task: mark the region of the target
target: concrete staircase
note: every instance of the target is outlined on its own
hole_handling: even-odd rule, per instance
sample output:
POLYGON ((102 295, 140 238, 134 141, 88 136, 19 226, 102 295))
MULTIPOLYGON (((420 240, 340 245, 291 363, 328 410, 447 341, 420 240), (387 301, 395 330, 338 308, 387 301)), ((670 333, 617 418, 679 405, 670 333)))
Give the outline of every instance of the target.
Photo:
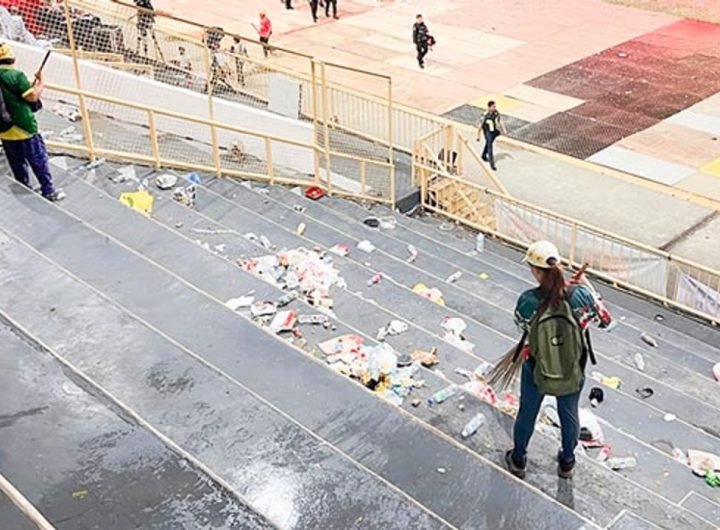
MULTIPOLYGON (((150 184, 156 202, 149 218, 121 205, 116 197, 155 175, 149 168, 123 169, 107 164, 88 171, 78 159, 54 158, 57 179, 68 193, 67 200, 55 206, 7 179, 0 180, 0 313, 6 321, 3 336, 13 330, 24 338, 8 355, 2 375, 17 397, 2 404, 2 418, 41 408, 0 430, 0 442, 7 457, 0 460, 0 469, 57 527, 84 528, 103 520, 103 528, 349 528, 580 529, 714 529, 720 524, 720 494, 672 456, 674 447, 720 453, 720 390, 710 371, 720 357, 717 331, 629 294, 600 286, 620 325, 611 333, 594 332, 599 371, 624 380, 618 391, 605 387, 605 400, 595 411, 614 456, 636 455, 637 468, 613 472, 589 454, 581 456, 573 481, 558 480, 554 458, 558 441, 545 429, 532 439, 528 478, 523 483, 505 472, 501 457, 511 444, 512 417, 467 392, 431 408, 425 399, 449 384, 466 382, 455 368, 475 369, 482 361, 494 361, 518 339, 511 315, 516 296, 532 284, 516 250, 488 241, 484 252, 474 253, 474 235, 432 218, 409 219, 377 206, 371 212, 354 203, 327 197, 315 203, 284 187, 263 188, 203 175, 194 208, 185 207, 150 184), (255 324, 246 313, 228 310, 224 301, 253 291, 257 300, 277 300, 284 292, 236 266, 235 260, 273 253, 247 233, 264 236, 277 248, 326 248, 346 243, 351 254, 332 258, 348 286, 335 289, 332 326, 301 326, 306 344, 284 339, 255 324), (330 368, 318 352, 319 342, 352 332, 374 345, 378 330, 393 320, 406 322, 408 331, 384 339, 399 353, 438 348, 441 364, 418 374, 426 382, 398 407, 330 368), (468 324, 463 336, 476 346, 468 353, 445 340, 440 323, 446 317, 460 317, 468 324), (144 481, 148 471, 164 485, 140 503, 124 485, 144 481), (487 422, 474 436, 463 440, 459 434, 466 421, 481 410, 487 422), (417 283, 443 290, 444 307, 412 292, 417 283), (396 219, 393 229, 372 229, 361 222, 370 215, 396 219), (180 504, 160 502, 186 490, 189 519, 180 520, 180 504), (98 492, 118 486, 122 502, 107 504, 98 492), (657 338, 660 347, 652 349, 639 339, 644 330, 657 338), (227 507, 227 519, 211 517, 221 499, 227 507), (180 461, 186 474, 164 480, 160 472, 172 473, 180 461), (356 247, 360 241, 371 240, 376 251, 366 254, 356 247), (647 367, 640 372, 632 359, 641 351, 647 367), (419 250, 415 262, 407 262, 409 243, 419 250), (652 387, 653 396, 643 400, 635 389, 652 387), (463 275, 452 285, 444 280, 458 270, 463 275), (123 429, 144 441, 133 446, 123 429), (384 275, 379 284, 367 285, 376 272, 384 275), (88 492, 81 500, 72 493, 80 487, 88 492), (120 451, 126 460, 101 455, 120 451)), ((288 305, 302 314, 317 313, 304 300, 288 305)))

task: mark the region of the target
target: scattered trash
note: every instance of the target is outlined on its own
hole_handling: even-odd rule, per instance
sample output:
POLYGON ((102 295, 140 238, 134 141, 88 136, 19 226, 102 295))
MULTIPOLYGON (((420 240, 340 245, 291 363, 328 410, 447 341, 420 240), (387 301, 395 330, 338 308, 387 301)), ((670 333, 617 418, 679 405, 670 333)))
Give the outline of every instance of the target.
POLYGON ((665 320, 665 317, 661 314, 656 314, 654 318, 655 318, 656 321, 661 322, 665 320))
POLYGON ((305 194, 306 197, 313 200, 317 200, 325 196, 325 191, 321 188, 317 186, 311 186, 306 189, 305 194))
POLYGON ((485 235, 482 233, 478 233, 476 236, 476 243, 475 248, 476 252, 483 252, 484 250, 485 235))
POLYGON ((427 401, 430 406, 441 404, 449 398, 457 393, 458 387, 454 385, 451 385, 447 387, 434 393, 427 401))
POLYGON ((183 227, 184 225, 185 224, 181 222, 177 222, 175 225, 175 228, 179 228, 178 229, 183 227))
POLYGON ((382 280, 383 276, 381 273, 376 273, 367 281, 367 285, 370 286, 377 284, 382 280))
POLYGON ((628 53, 620 51, 620 52, 617 53, 617 56, 620 58, 626 58, 628 57, 628 53))
POLYGON ((199 185, 197 186, 202 185, 202 183, 201 178, 197 173, 193 172, 186 175, 185 178, 188 181, 192 184, 199 185))
POLYGON ((685 465, 688 465, 688 458, 685 454, 683 450, 677 447, 675 447, 672 451, 672 455, 673 459, 685 465))
POLYGON ((688 463, 693 472, 697 475, 703 477, 709 472, 716 472, 720 471, 720 457, 711 453, 692 449, 688 451, 688 463))
POLYGON ((52 108, 52 112, 61 117, 66 119, 71 122, 76 122, 81 120, 81 114, 79 109, 71 105, 56 103, 52 108))
POLYGON ((636 388, 635 391, 641 399, 646 399, 654 395, 654 391, 652 388, 648 387, 644 387, 642 388, 636 388))
POLYGON ((270 331, 275 334, 286 331, 292 331, 297 321, 297 313, 293 310, 278 312, 273 319, 269 327, 270 331))
POLYGON ((89 162, 83 166, 84 168, 85 169, 89 171, 97 168, 101 166, 106 163, 106 159, 104 158, 98 158, 93 161, 89 162))
POLYGON ((80 489, 73 492, 72 493, 72 497, 82 499, 86 497, 88 493, 89 492, 85 489, 80 489))
MULTIPOLYGON (((464 411, 465 409, 465 405, 462 403, 461 402, 458 406, 458 408, 460 411, 464 411)), ((462 396, 461 397, 462 399, 462 396)))
POLYGON ((452 274, 446 279, 446 283, 453 283, 460 279, 462 275, 462 271, 457 271, 452 274))
POLYGON ((404 353, 400 353, 402 354, 397 355, 397 366, 400 367, 405 367, 409 366, 413 364, 413 360, 410 354, 404 353))
POLYGON ((254 300, 254 296, 250 295, 246 295, 240 297, 228 299, 224 304, 233 311, 236 311, 240 309, 249 307, 253 304, 254 300))
POLYGON ((590 402, 592 407, 595 408, 604 401, 604 392, 601 388, 597 387, 593 387, 590 392, 589 397, 590 402))
POLYGON ((351 251, 350 247, 344 244, 337 244, 327 250, 329 251, 328 252, 341 256, 348 256, 351 252, 351 251))
POLYGON ((469 420, 466 424, 461 432, 461 436, 465 439, 471 436, 476 433, 479 428, 485 423, 486 418, 483 413, 478 413, 469 420))
POLYGON ((616 376, 610 377, 606 376, 596 370, 591 373, 591 378, 610 388, 616 389, 616 390, 621 388, 623 383, 622 379, 616 376))
POLYGON ((261 235, 258 240, 263 247, 269 250, 271 250, 275 247, 265 235, 261 235))
POLYGON ((330 324, 329 317, 325 315, 313 314, 315 315, 298 315, 298 324, 305 325, 322 325, 326 327, 330 324))
POLYGON ((190 231, 194 233, 200 234, 211 235, 215 235, 232 234, 236 231, 229 229, 209 229, 195 228, 191 228, 190 231))
POLYGON ((182 204, 191 208, 194 207, 196 199, 196 186, 192 184, 184 187, 181 186, 177 187, 173 190, 173 199, 178 202, 182 204))
POLYGON ((250 308, 252 317, 257 318, 272 315, 277 312, 277 308, 274 302, 270 301, 258 301, 251 304, 250 308))
POLYGON ((283 307, 289 304, 293 301, 299 298, 300 294, 297 290, 291 290, 280 297, 277 302, 277 307, 283 307))
POLYGON ((460 367, 456 367, 454 370, 455 373, 464 377, 471 380, 473 379, 473 372, 467 369, 460 367))
POLYGON ((677 418, 677 416, 671 413, 666 413, 663 418, 665 422, 671 422, 676 420, 677 418))
MULTIPOLYGON (((598 420, 589 408, 581 407, 579 410, 579 419, 581 431, 580 436, 581 443, 587 447, 601 447, 604 443, 604 434, 598 420)), ((545 422, 557 427, 561 426, 559 415, 556 407, 556 403, 547 398, 543 403, 542 412, 542 417, 545 422)))
POLYGON ((489 279, 489 277, 490 277, 488 273, 482 272, 483 273, 479 273, 479 275, 478 275, 480 279, 485 280, 489 279))
POLYGON ((140 191, 122 193, 119 198, 119 201, 123 204, 147 216, 151 216, 154 200, 153 196, 146 190, 138 190, 140 191))
POLYGON ((325 355, 348 354, 359 352, 364 343, 363 338, 357 335, 348 334, 322 342, 317 346, 325 355))
POLYGON ((422 283, 418 283, 412 288, 413 292, 438 304, 444 306, 445 303, 442 292, 436 288, 429 288, 422 283))
POLYGON ((164 190, 168 190, 172 188, 177 184, 178 178, 174 175, 170 173, 165 173, 155 178, 155 184, 159 189, 164 190))
POLYGON ((643 342, 654 348, 658 348, 658 344, 656 340, 646 332, 642 332, 640 337, 643 342))
POLYGON ((407 263, 414 263, 418 256, 418 251, 414 245, 411 244, 407 246, 407 249, 410 255, 406 260, 407 263))
POLYGON ((614 457, 608 458, 605 463, 609 468, 616 471, 626 469, 631 469, 637 467, 637 462, 636 458, 632 457, 614 457))
POLYGON ((306 207, 296 204, 294 205, 293 206, 293 210, 297 211, 295 212, 303 213, 306 211, 306 207))
POLYGON ((296 229, 296 233, 301 236, 303 235, 306 229, 306 224, 302 222, 300 223, 299 223, 296 229))
POLYGON ((380 219, 380 228, 387 230, 393 229, 395 228, 397 224, 397 220, 393 217, 386 217, 380 219))
POLYGON ((467 326, 463 320, 457 317, 447 317, 441 322, 441 326, 446 332, 443 338, 452 345, 464 351, 469 352, 474 348, 474 345, 465 339, 462 334, 467 326))
POLYGON ((225 244, 218 244, 213 247, 216 252, 219 253, 224 253, 226 249, 227 245, 225 244))
POLYGON ((415 408, 419 407, 422 402, 421 400, 416 398, 411 403, 411 405, 415 408))
POLYGON ((705 476, 705 480, 707 485, 711 487, 720 487, 720 475, 710 471, 705 476))
POLYGON ((438 467, 436 471, 441 474, 445 474, 446 473, 446 469, 442 467, 438 467))
POLYGON ((720 382, 720 362, 719 362, 715 364, 713 368, 713 374, 716 380, 720 382))
POLYGON ((493 366, 490 362, 483 362, 474 370, 473 374, 474 378, 480 381, 484 381, 491 370, 492 370, 493 366))
POLYGON ((611 447, 608 445, 604 445, 600 450, 596 458, 597 461, 602 462, 606 462, 609 458, 611 454, 611 447))
POLYGON ((637 352, 634 356, 634 363, 638 370, 643 371, 645 370, 645 362, 642 354, 637 352))
POLYGON ((378 228, 380 225, 380 220, 374 217, 371 217, 364 219, 363 222, 366 226, 368 226, 372 228, 378 228))
POLYGON ((408 325, 404 322, 397 320, 392 320, 389 324, 382 328, 378 329, 377 339, 382 342, 387 336, 391 336, 400 334, 408 330, 408 325))
POLYGON ((416 350, 412 352, 411 356, 414 362, 419 362, 423 366, 427 367, 431 367, 439 363, 439 359, 437 355, 437 348, 432 348, 430 352, 420 350, 416 350))
POLYGON ((364 241, 360 241, 357 245, 358 249, 359 249, 367 253, 372 253, 375 249, 375 247, 370 241, 366 240, 362 240, 364 241))

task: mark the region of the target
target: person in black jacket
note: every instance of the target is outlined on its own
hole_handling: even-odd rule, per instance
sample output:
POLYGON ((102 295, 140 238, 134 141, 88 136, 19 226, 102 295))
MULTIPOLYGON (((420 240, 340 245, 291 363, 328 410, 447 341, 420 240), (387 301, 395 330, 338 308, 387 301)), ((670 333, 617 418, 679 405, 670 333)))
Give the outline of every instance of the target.
POLYGON ((417 53, 417 58, 420 68, 424 68, 424 58, 428 51, 428 42, 429 32, 421 14, 416 15, 416 21, 413 27, 413 41, 416 47, 417 53))
POLYGON ((157 41, 154 32, 155 17, 153 13, 154 8, 150 0, 134 0, 135 5, 140 8, 147 10, 147 11, 138 10, 136 15, 137 19, 137 41, 136 52, 139 56, 142 45, 143 55, 148 56, 148 43, 147 39, 149 34, 151 35, 157 46, 157 41))

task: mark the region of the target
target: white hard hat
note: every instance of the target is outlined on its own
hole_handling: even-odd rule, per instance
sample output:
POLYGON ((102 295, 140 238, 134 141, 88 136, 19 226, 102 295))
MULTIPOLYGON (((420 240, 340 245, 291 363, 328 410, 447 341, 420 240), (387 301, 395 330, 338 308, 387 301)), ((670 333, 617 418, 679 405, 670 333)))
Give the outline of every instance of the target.
POLYGON ((529 246, 523 261, 539 268, 549 268, 560 261, 560 255, 556 246, 548 240, 541 240, 535 242, 529 246))

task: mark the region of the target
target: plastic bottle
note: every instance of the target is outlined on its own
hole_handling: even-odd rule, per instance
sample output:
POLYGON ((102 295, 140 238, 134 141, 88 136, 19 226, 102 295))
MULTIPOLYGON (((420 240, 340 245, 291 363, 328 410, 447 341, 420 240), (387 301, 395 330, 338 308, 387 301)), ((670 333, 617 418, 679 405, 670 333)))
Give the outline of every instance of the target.
POLYGON ((614 470, 630 469, 637 466, 637 460, 633 457, 612 457, 614 458, 609 458, 606 462, 609 467, 614 470))
POLYGON ((467 378, 468 379, 472 379, 473 377, 473 372, 471 372, 471 371, 461 367, 458 367, 454 369, 455 373, 462 376, 467 378))
POLYGON ((484 246, 485 236, 483 233, 478 233, 476 237, 476 246, 475 250, 478 252, 482 252, 484 250, 484 246))
POLYGON ((457 392, 457 386, 452 385, 438 391, 430 397, 427 401, 429 406, 440 404, 452 396, 457 392))
POLYGON ((460 271, 456 271, 447 278, 446 281, 448 283, 453 283, 457 281, 462 276, 462 272, 460 271))
POLYGON ((640 337, 644 342, 652 347, 657 348, 658 344, 656 340, 646 332, 642 332, 640 337))
POLYGON ((643 371, 645 370, 645 362, 643 357, 641 353, 636 353, 634 357, 634 361, 635 365, 638 369, 638 370, 643 371))
POLYGON ((482 413, 478 413, 469 420, 466 424, 461 433, 462 438, 467 438, 473 435, 485 422, 485 417, 482 413))
POLYGON ((373 275, 371 279, 367 281, 367 285, 370 286, 378 283, 382 280, 383 276, 381 273, 375 273, 377 274, 373 275))

